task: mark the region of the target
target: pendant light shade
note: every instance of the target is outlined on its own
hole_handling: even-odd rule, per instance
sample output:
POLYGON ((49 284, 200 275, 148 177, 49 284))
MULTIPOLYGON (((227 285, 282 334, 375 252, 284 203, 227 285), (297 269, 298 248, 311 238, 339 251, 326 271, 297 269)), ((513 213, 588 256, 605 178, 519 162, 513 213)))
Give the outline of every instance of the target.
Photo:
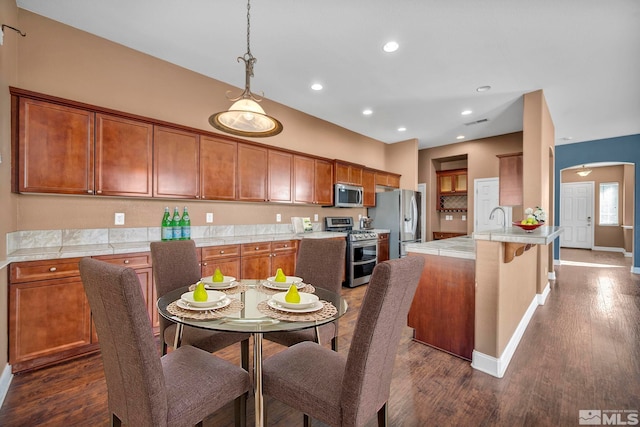
POLYGON ((591 169, 585 167, 585 165, 584 165, 575 172, 579 175, 579 176, 584 177, 588 176, 592 171, 591 169))
POLYGON ((267 115, 262 107, 258 103, 263 99, 256 96, 251 92, 250 85, 250 80, 253 75, 253 67, 257 59, 251 54, 250 47, 250 0, 247 4, 247 51, 243 57, 239 57, 237 61, 243 61, 245 64, 245 88, 243 93, 238 97, 229 99, 234 102, 228 111, 221 112, 214 114, 209 117, 209 122, 214 128, 233 135, 253 137, 266 137, 279 134, 283 129, 282 124, 276 119, 267 115))

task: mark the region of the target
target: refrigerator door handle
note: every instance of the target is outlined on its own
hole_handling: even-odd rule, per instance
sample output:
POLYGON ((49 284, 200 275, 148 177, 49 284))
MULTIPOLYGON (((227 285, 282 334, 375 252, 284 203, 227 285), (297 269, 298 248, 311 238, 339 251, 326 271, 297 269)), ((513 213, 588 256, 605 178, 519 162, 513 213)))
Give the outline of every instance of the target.
POLYGON ((417 204, 415 196, 412 196, 411 200, 412 208, 412 220, 413 222, 412 226, 413 238, 415 239, 417 238, 416 233, 417 230, 418 212, 417 204))

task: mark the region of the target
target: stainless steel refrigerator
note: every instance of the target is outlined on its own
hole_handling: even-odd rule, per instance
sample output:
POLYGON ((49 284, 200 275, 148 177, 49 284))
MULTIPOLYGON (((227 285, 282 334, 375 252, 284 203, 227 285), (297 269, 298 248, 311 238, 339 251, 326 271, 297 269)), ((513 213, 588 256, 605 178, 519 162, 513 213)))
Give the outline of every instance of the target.
POLYGON ((420 212, 421 200, 420 201, 421 193, 410 190, 395 190, 387 192, 380 192, 376 194, 376 207, 368 209, 368 214, 372 221, 373 227, 377 229, 390 229, 389 244, 389 252, 390 259, 393 259, 406 256, 405 246, 409 243, 421 242, 420 212))

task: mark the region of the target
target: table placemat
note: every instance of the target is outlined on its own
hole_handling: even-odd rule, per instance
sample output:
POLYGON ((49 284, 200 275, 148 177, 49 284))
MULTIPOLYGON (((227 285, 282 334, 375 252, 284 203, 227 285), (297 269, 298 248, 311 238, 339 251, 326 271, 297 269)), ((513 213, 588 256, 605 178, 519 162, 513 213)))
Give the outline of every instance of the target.
MULTIPOLYGON (((269 295, 273 295, 277 293, 284 292, 285 292, 289 289, 286 289, 278 290, 267 287, 263 285, 262 281, 258 286, 257 288, 259 292, 269 295)), ((302 288, 298 290, 299 292, 310 293, 315 293, 315 288, 313 285, 309 284, 304 284, 306 285, 302 288)))
POLYGON ((291 321, 305 321, 303 322, 322 320, 333 317, 337 312, 337 308, 331 303, 323 300, 319 301, 323 304, 323 308, 315 312, 309 313, 295 313, 280 311, 269 306, 266 301, 260 302, 257 307, 260 312, 266 316, 280 320, 291 321))
MULTIPOLYGON (((250 287, 246 284, 240 283, 238 283, 238 285, 234 287, 230 288, 222 289, 205 288, 208 290, 214 290, 228 294, 226 295, 240 293, 245 291, 250 287)), ((189 291, 193 291, 195 288, 196 284, 193 284, 188 287, 189 291)))
POLYGON ((183 309, 177 306, 176 301, 170 303, 167 307, 168 312, 178 317, 199 320, 207 320, 223 318, 231 314, 241 311, 244 307, 244 302, 234 298, 229 298, 231 302, 228 306, 222 308, 203 311, 195 311, 183 309))

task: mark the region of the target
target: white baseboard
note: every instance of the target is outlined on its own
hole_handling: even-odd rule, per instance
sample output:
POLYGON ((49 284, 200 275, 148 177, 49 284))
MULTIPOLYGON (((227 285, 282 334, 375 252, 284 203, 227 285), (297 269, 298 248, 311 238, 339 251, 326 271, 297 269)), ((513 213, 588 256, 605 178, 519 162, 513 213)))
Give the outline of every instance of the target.
POLYGON ((555 271, 550 271, 552 272, 548 272, 548 279, 551 280, 556 280, 556 275, 555 271))
POLYGON ((640 267, 633 267, 632 265, 631 269, 631 273, 638 274, 640 274, 640 267))
POLYGON ((527 309, 502 354, 499 358, 493 357, 474 350, 472 354, 472 362, 471 366, 476 369, 498 378, 502 378, 528 325, 538 305, 536 295, 527 309))
POLYGON ((594 250, 598 251, 617 252, 623 253, 625 252, 624 248, 612 247, 607 247, 595 246, 591 249, 594 250))
MULTIPOLYGON (((540 305, 544 305, 548 296, 550 292, 550 284, 548 281, 547 283, 541 294, 536 294, 536 300, 539 306, 540 305)), ((554 275, 555 277, 555 272, 554 275)))
POLYGON ((624 255, 624 257, 628 257, 629 258, 633 256, 633 253, 631 252, 626 252, 625 250, 624 255))
POLYGON ((561 265, 561 260, 559 259, 554 259, 553 264, 556 265, 561 265))
POLYGON ((8 363, 2 372, 0 376, 0 407, 1 407, 6 396, 8 392, 9 388, 13 375, 11 372, 11 367, 8 363))

